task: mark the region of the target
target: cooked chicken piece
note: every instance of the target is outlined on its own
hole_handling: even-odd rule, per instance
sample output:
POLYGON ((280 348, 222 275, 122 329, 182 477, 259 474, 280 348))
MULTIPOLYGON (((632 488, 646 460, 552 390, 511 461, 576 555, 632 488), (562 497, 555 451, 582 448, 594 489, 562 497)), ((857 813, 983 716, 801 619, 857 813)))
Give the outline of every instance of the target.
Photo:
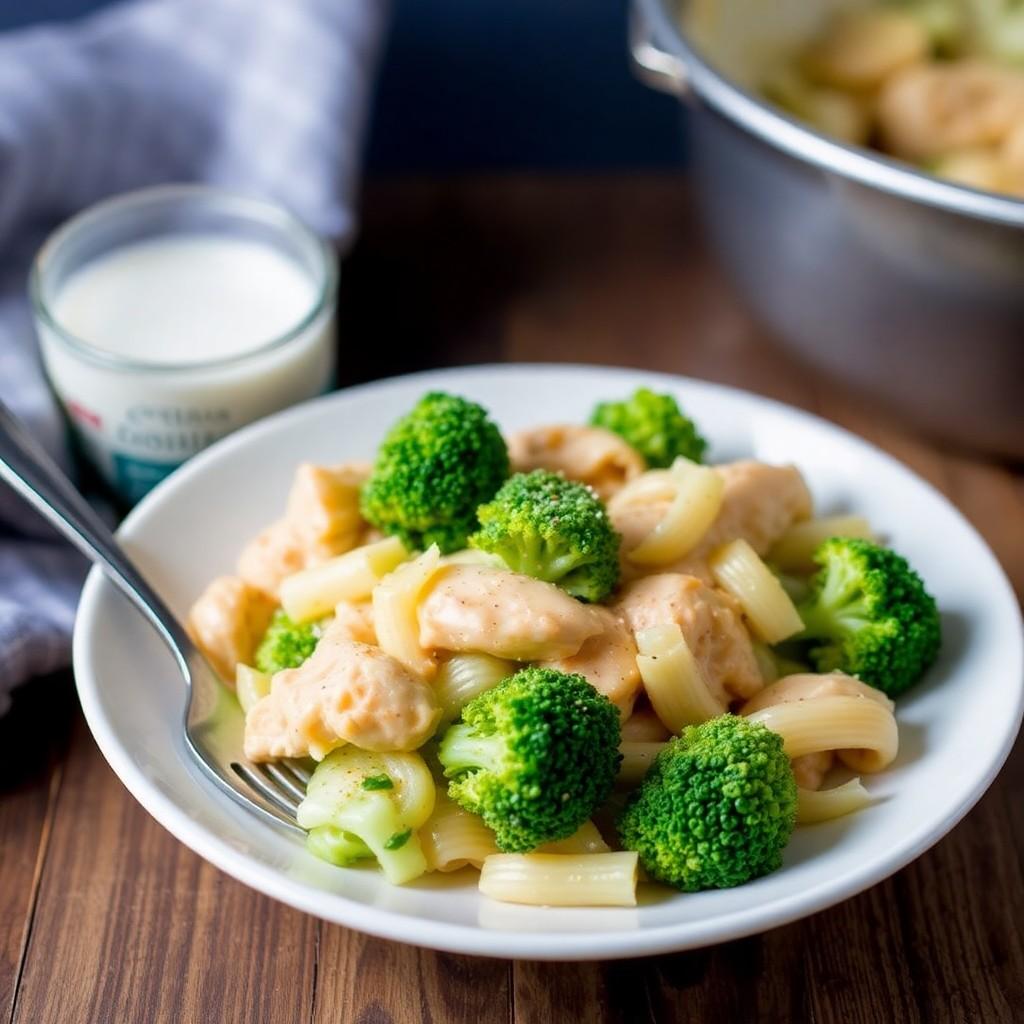
POLYGON ((237 569, 240 577, 248 583, 274 598, 278 596, 281 580, 305 568, 307 564, 307 553, 291 524, 283 518, 267 527, 245 546, 238 560, 237 569))
POLYGON ((811 517, 813 508, 812 498, 800 472, 793 466, 775 466, 751 460, 743 460, 715 467, 725 483, 721 510, 699 548, 706 552, 735 539, 746 539, 759 555, 765 554, 793 524, 811 517))
POLYGON ((542 663, 548 666, 567 673, 578 673, 588 679, 596 689, 609 698, 619 709, 623 720, 629 717, 641 682, 636 660, 637 650, 632 634, 623 621, 610 610, 599 606, 593 606, 592 612, 598 619, 602 628, 601 632, 589 637, 575 655, 542 663))
POLYGON ((663 742, 671 738, 671 734, 657 716, 651 707, 647 705, 643 705, 635 710, 622 724, 622 742, 663 742))
POLYGON ((314 556, 319 552, 321 559, 341 553, 354 546, 364 525, 359 509, 359 494, 361 486, 369 476, 372 467, 363 463, 348 463, 333 467, 324 467, 304 462, 297 469, 287 503, 285 518, 293 527, 301 545, 314 556))
POLYGON ((1002 156, 1008 165, 1024 176, 1024 118, 1008 135, 1002 149, 1002 156))
POLYGON ((424 649, 477 652, 517 661, 553 660, 570 657, 578 652, 586 639, 603 631, 602 622, 592 608, 572 598, 556 586, 521 574, 484 565, 456 564, 444 567, 434 576, 420 600, 418 611, 421 645, 424 649))
MULTIPOLYGON (((693 550, 677 562, 661 567, 658 571, 688 574, 711 584, 713 578, 707 565, 708 556, 716 547, 735 539, 746 539, 759 555, 764 555, 794 523, 809 518, 813 509, 811 496, 799 471, 794 466, 775 466, 751 460, 744 460, 713 467, 724 479, 722 502, 718 515, 705 536, 693 550)), ((610 509, 611 522, 623 537, 621 549, 623 575, 626 580, 642 575, 646 568, 629 562, 628 555, 663 518, 670 504, 664 500, 657 502, 637 502, 610 509)))
POLYGON ((363 536, 366 526, 359 513, 359 489, 369 473, 369 466, 362 463, 348 463, 329 468, 303 462, 297 469, 289 496, 285 516, 271 524, 243 549, 238 562, 238 572, 243 580, 277 598, 281 581, 286 577, 344 552, 365 541, 363 536))
POLYGON ((906 68, 887 81, 878 98, 878 117, 883 147, 897 156, 916 162, 933 160, 957 151, 999 146, 1024 119, 1024 72, 989 62, 961 60, 920 64, 906 68))
POLYGON ((835 696, 863 697, 881 704, 892 711, 894 703, 881 691, 864 683, 852 676, 839 672, 823 674, 811 673, 798 673, 780 678, 763 689, 744 704, 740 712, 745 715, 785 702, 835 696))
POLYGON ((713 589, 693 576, 671 573, 645 577, 626 585, 613 609, 622 616, 635 634, 657 625, 677 623, 704 676, 713 697, 724 705, 737 698, 748 698, 762 689, 764 683, 753 650, 751 640, 736 604, 729 596, 713 589))
POLYGON ((366 644, 377 645, 377 639, 372 602, 368 601, 343 601, 336 606, 334 619, 331 627, 338 635, 350 640, 366 644))
POLYGON ((606 500, 626 483, 644 471, 645 463, 641 455, 616 434, 603 428, 577 425, 552 425, 520 431, 507 439, 510 457, 514 472, 525 472, 540 468, 561 472, 568 478, 580 481, 594 488, 600 497, 606 500))
POLYGON ((808 754, 793 759, 791 765, 797 785, 804 789, 816 791, 820 788, 824 779, 834 762, 835 756, 834 751, 822 751, 808 754))
POLYGON ((867 91, 875 89, 897 70, 921 61, 929 54, 930 44, 927 32, 921 20, 912 14, 894 10, 871 9, 838 12, 830 21, 825 30, 806 50, 801 61, 801 68, 811 81, 840 89, 867 91))
POLYGON ((441 715, 430 686, 410 673, 401 663, 376 647, 346 639, 342 629, 328 628, 310 658, 297 668, 284 670, 273 675, 270 693, 255 704, 246 717, 244 747, 246 757, 257 761, 310 755, 321 758, 340 743, 348 743, 372 751, 404 751, 418 748, 431 736, 441 715))
POLYGON ((189 634, 223 680, 230 685, 234 685, 237 663, 250 664, 256 647, 265 632, 274 609, 274 603, 260 590, 235 577, 223 576, 212 581, 192 607, 188 615, 186 625, 189 634))

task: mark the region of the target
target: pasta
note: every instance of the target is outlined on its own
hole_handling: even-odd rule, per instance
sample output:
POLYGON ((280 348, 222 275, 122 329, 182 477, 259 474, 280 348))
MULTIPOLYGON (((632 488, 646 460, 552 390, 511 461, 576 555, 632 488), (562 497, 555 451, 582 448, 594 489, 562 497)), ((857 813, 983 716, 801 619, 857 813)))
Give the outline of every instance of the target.
POLYGON ((671 734, 654 712, 652 708, 646 707, 635 708, 630 717, 622 723, 621 736, 623 742, 663 742, 669 738, 671 734))
POLYGON ((447 797, 443 790, 439 790, 431 816, 420 830, 420 838, 429 871, 452 872, 471 865, 479 870, 485 859, 498 853, 493 833, 484 823, 481 818, 465 810, 447 797))
MULTIPOLYGON (((414 752, 394 753, 370 752, 350 746, 345 749, 344 772, 351 777, 368 777, 379 778, 386 776, 390 783, 386 791, 393 797, 400 819, 417 828, 428 820, 435 806, 436 789, 429 769, 420 755, 414 752)), ((305 813, 315 814, 316 810, 310 806, 305 813)))
POLYGON ((867 773, 880 772, 894 760, 898 751, 898 734, 893 712, 879 702, 862 697, 840 696, 825 696, 816 699, 791 701, 756 711, 749 715, 750 720, 759 722, 782 736, 786 754, 792 758, 824 750, 838 750, 840 759, 852 770, 867 773))
POLYGON ((357 548, 321 564, 294 574, 284 579, 280 588, 281 605, 292 620, 303 622, 329 614, 340 601, 361 601, 369 597, 380 580, 407 558, 408 553, 401 541, 394 536, 357 548))
POLYGON ((610 848, 592 821, 587 821, 571 836, 565 839, 544 844, 537 848, 538 853, 569 855, 593 854, 610 852, 610 848))
POLYGON ((484 862, 480 877, 479 888, 484 895, 495 900, 539 906, 635 906, 638 865, 637 854, 632 852, 576 855, 536 854, 515 855, 501 854, 488 857, 484 862))
POLYGON ((721 507, 725 480, 715 470, 679 458, 668 471, 654 471, 646 474, 624 488, 615 498, 618 505, 670 494, 671 502, 664 516, 638 546, 627 553, 629 560, 639 565, 665 565, 680 559, 694 548, 710 527, 721 507))
POLYGON ((768 645, 756 641, 752 647, 759 670, 766 684, 774 682, 779 676, 778 664, 775 656, 768 645))
POLYGON ((705 721, 723 713, 725 706, 713 697, 703 677, 701 670, 687 644, 678 624, 672 623, 640 631, 636 637, 639 652, 637 662, 647 695, 657 716, 671 733, 679 733, 685 726, 705 721))
POLYGON ((442 722, 449 722, 457 718, 463 706, 475 697, 494 686, 515 671, 514 663, 483 653, 477 654, 456 654, 441 664, 434 680, 434 690, 442 710, 442 722))
POLYGON ((868 520, 860 516, 839 515, 829 517, 817 518, 794 524, 772 549, 769 555, 769 562, 784 572, 805 573, 814 571, 815 565, 812 556, 821 543, 832 537, 847 537, 873 540, 873 534, 868 520))
POLYGON ((271 681, 270 677, 254 668, 240 662, 236 667, 236 695, 244 713, 248 713, 252 706, 260 699, 269 693, 271 681))
MULTIPOLYGON (((499 853, 493 833, 480 817, 465 810, 449 798, 443 790, 439 790, 432 814, 421 830, 420 837, 429 871, 451 872, 469 866, 480 869, 485 859, 499 853)), ((589 821, 584 823, 576 833, 566 839, 542 845, 536 852, 541 853, 567 855, 580 855, 610 852, 610 848, 594 824, 589 821)))
POLYGON ((801 631, 804 625, 793 603, 778 580, 746 541, 739 539, 722 546, 713 553, 710 560, 711 571, 717 584, 733 596, 740 604, 755 633, 766 643, 776 644, 801 631))
POLYGON ((870 795, 861 783, 859 778, 854 778, 846 783, 830 789, 817 791, 802 789, 798 790, 797 824, 810 824, 834 819, 852 813, 869 805, 871 801, 870 795))
POLYGON ((424 679, 432 677, 436 669, 436 662, 420 645, 416 606, 421 592, 440 565, 440 553, 435 545, 413 561, 398 568, 378 584, 373 592, 374 617, 379 646, 424 679))

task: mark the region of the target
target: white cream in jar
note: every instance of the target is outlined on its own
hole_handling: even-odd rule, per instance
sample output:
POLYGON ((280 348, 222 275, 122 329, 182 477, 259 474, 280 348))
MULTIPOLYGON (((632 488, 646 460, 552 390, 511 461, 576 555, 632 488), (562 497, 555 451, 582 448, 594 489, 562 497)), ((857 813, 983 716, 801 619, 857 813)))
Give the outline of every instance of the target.
POLYGON ((34 266, 32 287, 41 351, 48 376, 88 457, 124 499, 135 501, 185 459, 238 426, 325 391, 332 383, 334 366, 333 310, 337 269, 332 251, 290 215, 272 204, 198 186, 173 186, 137 192, 102 204, 73 219, 48 240, 34 266))

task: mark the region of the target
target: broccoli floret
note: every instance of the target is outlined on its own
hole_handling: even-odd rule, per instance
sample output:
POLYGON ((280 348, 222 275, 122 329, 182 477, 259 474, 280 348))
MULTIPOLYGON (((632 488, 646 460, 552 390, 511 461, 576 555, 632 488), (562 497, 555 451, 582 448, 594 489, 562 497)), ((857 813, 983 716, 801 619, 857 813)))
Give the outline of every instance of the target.
POLYGON ((419 755, 411 753, 378 755, 347 746, 331 752, 316 768, 308 784, 306 796, 298 808, 297 817, 299 825, 308 830, 307 847, 315 856, 340 866, 348 866, 360 860, 375 857, 391 884, 403 884, 426 872, 426 863, 417 831, 431 813, 432 801, 424 803, 412 792, 401 787, 434 793, 429 771, 419 755), (397 783, 387 772, 389 758, 402 758, 403 764, 397 783))
POLYGON ((798 607, 806 629, 797 639, 807 642, 809 659, 819 672, 843 671, 895 697, 913 685, 936 659, 941 641, 940 616, 934 599, 926 590, 922 580, 901 555, 863 539, 831 538, 820 546, 813 557, 820 570, 811 580, 811 595, 798 607))
POLYGON ((498 847, 505 852, 526 852, 547 841, 561 840, 573 834, 611 792, 619 762, 620 725, 618 709, 581 676, 532 666, 522 670, 468 703, 462 712, 462 722, 449 728, 440 743, 439 758, 450 781, 448 795, 464 808, 479 815, 494 830, 498 847))
POLYGON ((657 755, 640 788, 631 795, 617 826, 624 848, 636 851, 644 868, 651 876, 687 892, 738 886, 778 868, 795 824, 797 789, 789 759, 783 751, 782 738, 762 725, 733 715, 724 715, 699 725, 688 727, 657 755))
POLYGON ((708 445, 694 424, 680 409, 674 397, 667 394, 658 394, 646 388, 640 388, 628 400, 599 403, 592 413, 591 424, 610 430, 619 435, 641 454, 651 468, 667 468, 679 457, 683 457, 693 462, 701 462, 708 445))
POLYGON ((511 569, 558 585, 577 598, 597 602, 608 596, 617 584, 619 573, 618 551, 621 539, 612 526, 604 506, 591 489, 555 473, 540 469, 510 477, 491 501, 477 509, 481 529, 468 539, 471 546, 498 555, 511 569))
POLYGON ((255 652, 254 658, 256 667, 262 672, 271 675, 284 669, 299 667, 311 656, 322 634, 322 626, 318 623, 296 623, 280 609, 275 612, 263 637, 255 652))
POLYGON ((482 407, 463 398, 439 392, 427 393, 408 414, 393 425, 380 446, 371 476, 361 491, 361 508, 364 518, 387 533, 399 536, 410 549, 426 549, 435 542, 445 554, 464 547, 468 536, 476 526, 476 508, 492 497, 509 474, 508 452, 501 433, 482 407))

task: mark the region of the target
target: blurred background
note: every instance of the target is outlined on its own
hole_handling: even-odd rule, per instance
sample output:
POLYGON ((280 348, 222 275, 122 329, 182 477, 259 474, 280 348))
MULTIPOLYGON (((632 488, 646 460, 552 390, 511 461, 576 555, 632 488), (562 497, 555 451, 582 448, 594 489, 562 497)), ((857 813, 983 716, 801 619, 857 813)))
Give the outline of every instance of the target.
MULTIPOLYGON (((626 0, 516 0, 515 4, 493 0, 394 0, 392 24, 371 117, 366 173, 370 178, 512 170, 603 171, 634 169, 669 169, 680 165, 683 155, 677 128, 678 104, 641 86, 630 74, 625 40, 626 0), (411 97, 415 97, 415 116, 410 116, 411 97)), ((0 30, 63 20, 111 5, 109 0, 35 0, 0 5, 0 30)))

